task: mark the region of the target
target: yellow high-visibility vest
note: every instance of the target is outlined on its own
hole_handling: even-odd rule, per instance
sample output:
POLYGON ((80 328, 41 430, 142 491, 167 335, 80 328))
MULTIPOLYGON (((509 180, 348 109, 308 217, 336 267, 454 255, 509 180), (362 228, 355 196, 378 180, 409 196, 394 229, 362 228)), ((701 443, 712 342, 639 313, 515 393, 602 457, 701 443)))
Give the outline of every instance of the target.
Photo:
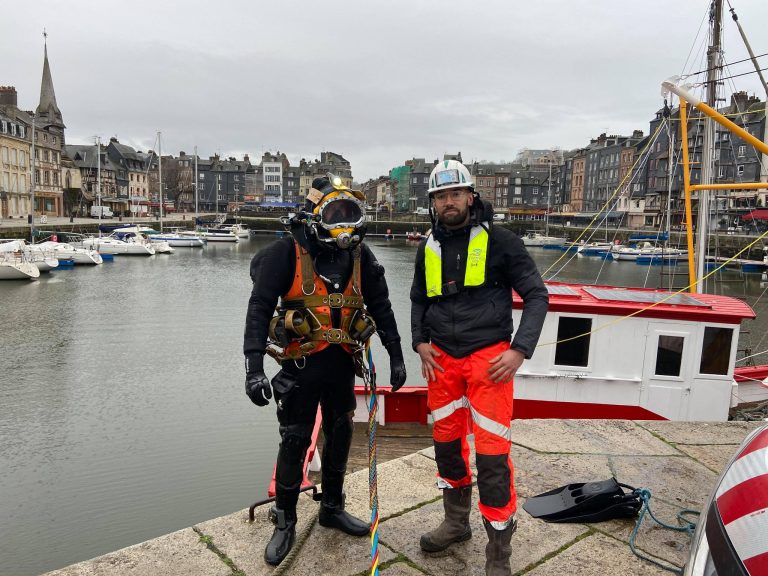
MULTIPOLYGON (((483 226, 477 225, 471 228, 469 241, 467 249, 466 267, 464 281, 464 287, 479 286, 485 284, 486 270, 486 264, 489 236, 487 231, 483 226)), ((426 287, 426 297, 437 297, 442 295, 442 261, 440 244, 435 238, 433 233, 428 237, 425 247, 424 256, 426 287)))

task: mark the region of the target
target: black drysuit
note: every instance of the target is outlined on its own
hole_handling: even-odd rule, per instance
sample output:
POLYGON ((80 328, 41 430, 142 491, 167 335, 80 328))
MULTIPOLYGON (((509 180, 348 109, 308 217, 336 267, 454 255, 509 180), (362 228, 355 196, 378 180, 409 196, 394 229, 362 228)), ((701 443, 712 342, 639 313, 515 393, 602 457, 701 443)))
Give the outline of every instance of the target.
MULTIPOLYGON (((324 437, 322 477, 323 501, 332 504, 341 503, 343 482, 352 434, 352 413, 356 405, 354 390, 355 369, 352 357, 339 345, 332 344, 324 350, 297 361, 287 360, 282 363, 282 368, 272 381, 281 438, 276 474, 276 506, 284 510, 295 510, 302 477, 303 463, 309 444, 319 402, 322 412, 324 437)), ((247 311, 244 341, 244 355, 264 354, 267 345, 268 327, 280 298, 289 291, 296 273, 294 236, 286 236, 266 246, 253 257, 250 269, 253 287, 247 311)), ((365 305, 376 323, 378 332, 384 346, 399 345, 400 339, 391 305, 383 268, 366 245, 361 243, 361 289, 365 305)), ((325 283, 329 293, 341 292, 349 281, 353 265, 352 250, 321 247, 307 239, 303 227, 295 227, 293 232, 297 241, 308 250, 313 259, 315 271, 325 283)), ((337 328, 338 317, 332 321, 337 328)))

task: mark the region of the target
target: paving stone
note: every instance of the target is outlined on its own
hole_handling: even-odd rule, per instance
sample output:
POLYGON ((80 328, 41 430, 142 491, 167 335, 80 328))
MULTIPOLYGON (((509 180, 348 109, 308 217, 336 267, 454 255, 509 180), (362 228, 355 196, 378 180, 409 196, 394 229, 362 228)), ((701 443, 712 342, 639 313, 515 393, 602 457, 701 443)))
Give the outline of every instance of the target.
POLYGON ((631 421, 619 420, 514 420, 512 424, 512 435, 513 443, 541 452, 559 453, 644 455, 664 455, 677 453, 674 449, 631 421))
MULTIPOLYGON (((654 555, 676 565, 681 566, 686 562, 690 551, 690 536, 685 532, 679 532, 664 528, 656 522, 646 513, 635 541, 637 548, 646 553, 654 555)), ((618 519, 601 522, 589 525, 594 529, 610 535, 629 544, 630 535, 636 525, 636 519, 618 519)), ((682 508, 678 506, 673 506, 652 498, 650 504, 654 515, 661 521, 674 526, 679 526, 676 515, 682 508)), ((688 518, 695 522, 699 519, 696 515, 689 515, 688 518)))
MULTIPOLYGON (((435 502, 382 523, 380 537, 387 546, 402 554, 431 574, 445 576, 482 576, 484 572, 486 536, 479 513, 474 503, 470 521, 474 536, 469 540, 452 546, 443 553, 429 554, 420 550, 419 541, 421 534, 438 526, 444 516, 442 502, 435 502)), ((512 540, 513 551, 511 564, 513 573, 518 571, 556 550, 586 531, 586 526, 571 524, 549 524, 533 519, 526 514, 518 514, 519 527, 512 540)))
POLYGON ((612 467, 616 473, 616 478, 621 482, 637 488, 643 487, 651 489, 652 496, 686 508, 701 509, 713 488, 718 475, 704 466, 684 456, 678 457, 643 457, 611 456, 612 467))
POLYGON ((627 546, 601 534, 594 534, 576 543, 559 554, 548 560, 531 571, 526 573, 526 576, 559 576, 568 575, 589 576, 622 575, 643 576, 668 575, 668 572, 636 557, 627 546))
POLYGON ((231 576, 232 572, 228 566, 200 540, 199 534, 188 528, 152 540, 58 570, 49 573, 45 576, 153 576, 159 574, 166 576, 231 576))
POLYGON ((515 485, 519 497, 523 498, 533 496, 568 484, 601 480, 611 478, 613 474, 609 466, 609 457, 602 455, 541 454, 519 447, 512 447, 512 457, 515 468, 515 485))
POLYGON ((386 576, 424 576, 424 572, 418 570, 404 562, 399 562, 389 566, 384 569, 380 570, 380 573, 386 576))
POLYGON ((702 464, 719 475, 737 451, 738 446, 734 444, 708 445, 696 445, 678 444, 677 448, 682 452, 689 455, 702 464))
MULTIPOLYGON (((270 504, 258 507, 255 511, 255 519, 252 524, 248 522, 248 511, 244 510, 197 525, 196 528, 205 535, 211 537, 215 546, 249 576, 258 576, 270 574, 274 568, 264 562, 263 556, 265 548, 273 532, 274 528, 267 516, 270 504)), ((297 536, 301 534, 318 510, 318 505, 306 494, 302 494, 297 505, 297 536)))
POLYGON ((695 445, 706 444, 740 444, 750 432, 765 423, 761 422, 740 422, 736 421, 724 422, 694 422, 648 421, 638 421, 638 425, 658 435, 668 442, 679 444, 691 444, 695 445))
MULTIPOLYGON (((370 537, 352 537, 334 529, 329 529, 315 524, 311 534, 303 546, 300 554, 291 566, 287 574, 294 576, 354 576, 366 571, 370 568, 370 537)), ((379 549, 379 562, 383 563, 395 558, 395 554, 389 549, 380 544, 379 549)))
MULTIPOLYGON (((396 514, 424 502, 440 496, 440 492, 436 487, 436 468, 435 461, 417 453, 384 463, 377 467, 377 482, 380 519, 396 514)), ((346 508, 350 513, 366 520, 370 519, 369 498, 369 479, 367 469, 348 475, 345 481, 346 508)))

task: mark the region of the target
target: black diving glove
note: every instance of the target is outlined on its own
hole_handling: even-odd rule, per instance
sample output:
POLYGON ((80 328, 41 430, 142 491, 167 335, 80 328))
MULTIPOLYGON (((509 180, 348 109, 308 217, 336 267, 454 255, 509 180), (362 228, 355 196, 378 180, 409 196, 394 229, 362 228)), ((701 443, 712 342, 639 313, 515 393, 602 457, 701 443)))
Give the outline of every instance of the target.
POLYGON ((245 387, 246 393, 252 402, 258 406, 267 406, 272 395, 272 393, 269 379, 265 375, 263 367, 263 354, 256 353, 245 358, 246 372, 246 376, 245 387))
POLYGON ((403 386, 406 380, 406 370, 401 345, 399 341, 389 343, 385 346, 390 358, 390 382, 393 392, 395 392, 403 386))

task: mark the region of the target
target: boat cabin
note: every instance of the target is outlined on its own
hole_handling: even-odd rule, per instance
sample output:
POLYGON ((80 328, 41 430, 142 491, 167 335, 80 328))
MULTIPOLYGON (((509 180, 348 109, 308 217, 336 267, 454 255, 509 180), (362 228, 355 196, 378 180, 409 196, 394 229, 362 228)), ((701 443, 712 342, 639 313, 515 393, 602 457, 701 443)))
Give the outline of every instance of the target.
MULTIPOLYGON (((708 294, 675 293, 651 289, 554 283, 547 283, 550 299, 550 308, 534 357, 523 364, 515 379, 515 418, 581 418, 658 419, 700 421, 724 421, 737 395, 733 376, 741 320, 755 318, 753 310, 745 303, 734 298, 708 294)), ((515 325, 519 325, 523 303, 515 293, 513 314, 515 325)))

